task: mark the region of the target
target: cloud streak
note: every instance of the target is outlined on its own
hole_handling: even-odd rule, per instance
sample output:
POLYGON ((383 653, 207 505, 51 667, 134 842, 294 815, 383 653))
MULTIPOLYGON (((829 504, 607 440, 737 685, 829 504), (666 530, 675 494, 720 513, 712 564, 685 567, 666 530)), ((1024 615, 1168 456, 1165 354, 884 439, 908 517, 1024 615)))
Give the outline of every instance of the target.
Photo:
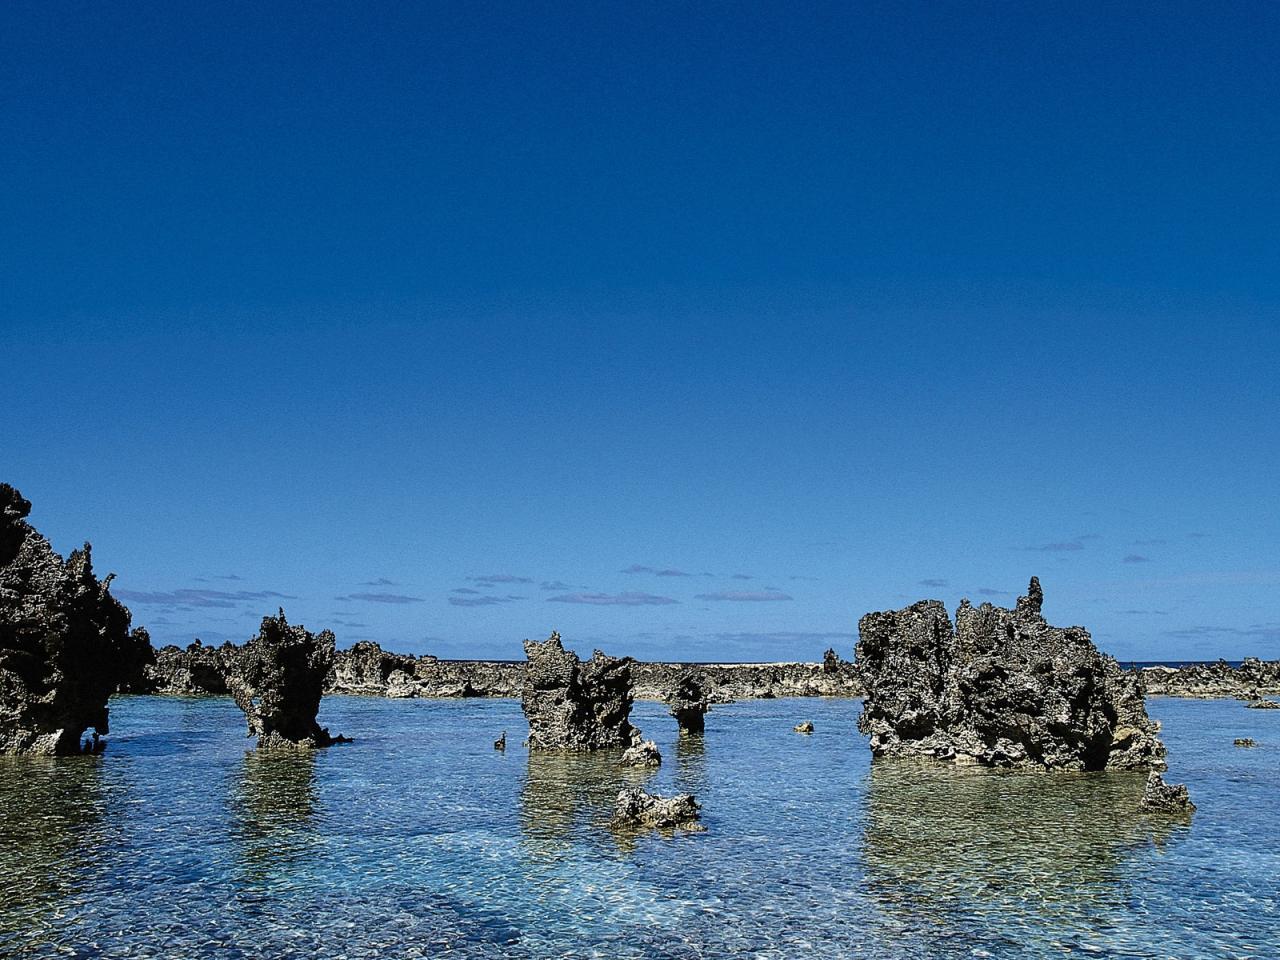
POLYGON ((682 570, 671 568, 657 568, 644 565, 634 564, 620 571, 622 574, 648 574, 661 577, 687 577, 692 575, 682 570))
POLYGON ((532 578, 508 574, 491 574, 493 575, 475 576, 465 578, 471 582, 486 585, 515 584, 530 584, 534 582, 532 578))
POLYGON ((547 598, 549 602, 611 606, 644 606, 677 604, 679 601, 673 598, 640 592, 625 592, 617 594, 597 593, 586 593, 566 594, 547 598))
POLYGON ((765 590, 761 591, 722 591, 709 593, 697 594, 694 599, 706 601, 744 602, 768 602, 791 601, 793 597, 785 593, 774 590, 765 590))
POLYGON ((1152 562, 1151 558, 1142 555, 1130 553, 1123 558, 1122 562, 1127 564, 1144 563, 1152 562))
POLYGON ((949 582, 945 579, 935 578, 927 578, 919 581, 919 585, 932 588, 943 588, 947 586, 949 582))
POLYGON ((517 596, 505 596, 481 595, 479 596, 451 596, 447 598, 450 605, 460 607, 479 607, 503 604, 519 600, 524 598, 517 596))
POLYGON ((1022 549, 1037 552, 1076 552, 1086 549, 1081 537, 1076 539, 1067 541, 1052 542, 1037 546, 1029 546, 1022 549))
POLYGON ((399 605, 425 602, 423 598, 393 593, 355 593, 333 598, 339 601, 359 601, 375 603, 399 605))
POLYGON ((272 591, 225 591, 202 589, 180 589, 168 591, 142 591, 118 590, 113 593, 118 599, 132 604, 165 606, 183 608, 234 608, 246 602, 260 600, 297 599, 296 596, 272 591))

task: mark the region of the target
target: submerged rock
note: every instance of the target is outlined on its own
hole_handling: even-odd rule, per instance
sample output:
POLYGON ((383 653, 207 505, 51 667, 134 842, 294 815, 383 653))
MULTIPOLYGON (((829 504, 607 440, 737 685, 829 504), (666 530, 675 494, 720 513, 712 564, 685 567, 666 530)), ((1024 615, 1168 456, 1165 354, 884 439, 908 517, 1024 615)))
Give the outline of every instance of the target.
POLYGON ((1232 744, 1237 747, 1250 748, 1257 746, 1257 741, 1252 738, 1244 738, 1235 738, 1232 744))
POLYGON ((612 821, 613 827, 630 828, 674 828, 699 829, 700 808, 693 796, 689 794, 681 794, 670 797, 653 796, 638 787, 624 788, 617 796, 612 821))
POLYGON ((1280 709, 1280 702, 1267 699, 1256 699, 1246 704, 1246 707, 1252 709, 1280 709))
POLYGON ((804 734, 812 734, 815 728, 811 721, 804 721, 793 727, 793 732, 804 734))
POLYGON ((858 729, 869 735, 874 757, 926 757, 948 762, 1053 769, 1164 769, 1165 748, 1157 736, 1159 726, 1147 716, 1139 677, 1121 669, 1114 659, 1097 651, 1084 627, 1051 627, 1040 614, 1043 596, 1038 579, 1032 577, 1027 595, 1011 610, 986 604, 974 608, 962 600, 954 628, 941 601, 922 601, 901 610, 866 614, 859 623, 857 667, 866 692, 858 729))
POLYGON ((645 740, 630 747, 622 754, 621 763, 624 766, 646 768, 655 768, 660 766, 662 762, 661 754, 655 742, 651 740, 645 740))
POLYGON ((62 755, 82 752, 82 735, 92 727, 91 751, 98 752, 106 743, 100 738, 109 732, 107 700, 118 687, 137 688, 153 655, 145 629, 130 630, 131 614, 108 590, 113 574, 100 581, 93 574, 90 543, 63 559, 26 520, 32 505, 12 486, 0 483, 0 754, 62 755))
POLYGON ((589 750, 631 745, 638 737, 638 731, 628 722, 632 703, 631 659, 610 657, 597 650, 589 661, 582 662, 575 653, 564 649, 559 634, 553 632, 547 641, 524 641, 524 648, 528 662, 521 706, 529 724, 528 743, 531 749, 556 749, 589 750))
POLYGON ((237 651, 227 680, 233 697, 248 719, 248 736, 258 736, 258 747, 293 746, 324 747, 346 739, 332 736, 316 722, 325 678, 333 664, 335 645, 334 633, 326 630, 316 636, 301 626, 289 626, 281 609, 277 617, 264 617, 258 634, 237 651))
POLYGON ((1165 784, 1159 772, 1151 771, 1148 776, 1140 804, 1143 809, 1159 812, 1174 813, 1190 813, 1195 811, 1196 807, 1190 800, 1188 791, 1185 785, 1173 785, 1165 784))
POLYGON ((704 732, 705 726, 705 715, 711 705, 705 677, 695 672, 686 672, 680 676, 669 696, 670 712, 677 720, 679 729, 682 733, 697 734, 704 732))

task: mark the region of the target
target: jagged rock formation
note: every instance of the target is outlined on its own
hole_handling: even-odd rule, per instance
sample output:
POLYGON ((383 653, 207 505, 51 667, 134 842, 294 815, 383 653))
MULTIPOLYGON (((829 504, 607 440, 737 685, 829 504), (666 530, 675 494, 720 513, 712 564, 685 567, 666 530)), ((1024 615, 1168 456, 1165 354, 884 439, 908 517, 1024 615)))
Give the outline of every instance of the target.
POLYGON ((822 667, 824 673, 837 673, 841 668, 841 659, 837 653, 833 648, 828 648, 824 653, 822 667))
POLYGON ((325 681, 326 690, 354 694, 368 694, 399 698, 412 698, 419 694, 414 680, 418 666, 418 658, 384 651, 376 642, 360 641, 347 650, 335 652, 333 666, 325 681))
POLYGON ((181 696, 224 695, 230 692, 227 680, 239 648, 229 642, 217 647, 205 646, 198 638, 185 648, 169 645, 157 651, 154 662, 147 668, 145 688, 137 691, 181 696))
POLYGON ((1176 667, 1158 666, 1143 667, 1140 671, 1147 694, 1203 698, 1238 698, 1255 701, 1265 695, 1280 694, 1280 660, 1264 661, 1254 657, 1244 658, 1240 666, 1233 666, 1222 659, 1212 663, 1195 663, 1176 667))
POLYGON ((687 734, 699 734, 705 731, 705 715, 709 708, 710 702, 704 678, 696 672, 686 672, 680 676, 669 696, 670 714, 677 719, 680 732, 687 734))
POLYGON ((693 796, 689 794, 681 794, 668 798, 650 794, 639 788, 624 788, 616 799, 612 823, 615 828, 672 828, 699 829, 700 808, 693 796))
POLYGON ((1246 707, 1252 709, 1280 709, 1280 702, 1266 699, 1258 699, 1247 702, 1246 707))
POLYGON ((1189 798, 1189 794, 1185 785, 1171 785, 1165 784, 1159 772, 1151 771, 1148 776, 1140 803, 1143 809, 1151 811, 1174 814, 1188 814, 1194 812, 1196 808, 1189 798))
POLYGON ((804 734, 812 734, 815 728, 811 721, 804 721, 793 727, 793 732, 804 734))
POLYGON ((264 618, 258 635, 237 650, 227 680, 235 701, 247 717, 249 736, 258 736, 258 747, 293 746, 325 747, 343 739, 331 737, 317 722, 324 680, 334 662, 335 636, 327 630, 316 636, 301 626, 289 626, 281 609, 278 616, 264 618))
POLYGON ((91 727, 98 737, 109 733, 107 699, 118 686, 139 684, 152 651, 145 629, 130 630, 131 613, 108 592, 112 574, 100 582, 93 574, 90 543, 63 560, 26 520, 32 505, 12 486, 0 483, 0 753, 56 755, 81 752, 81 735, 91 727))
POLYGON ((582 663, 576 654, 564 649, 559 634, 553 632, 547 641, 524 641, 524 647, 528 664, 521 705, 529 724, 529 745, 531 749, 560 749, 585 750, 629 746, 639 738, 639 732, 628 722, 632 701, 631 659, 610 657, 597 650, 589 661, 582 663))
POLYGON ((1165 748, 1157 737, 1158 725, 1148 718, 1139 679, 1096 649, 1084 627, 1051 627, 1041 615, 1042 593, 1038 579, 1032 578, 1028 592, 1012 611, 986 604, 974 609, 965 599, 957 611, 955 628, 940 601, 922 601, 901 610, 868 614, 860 620, 856 663, 867 692, 858 728, 869 736, 874 757, 919 756, 950 762, 1055 769, 1164 769, 1165 748))
POLYGON ((624 751, 621 760, 623 766, 642 768, 655 768, 660 766, 662 762, 661 754, 655 742, 651 740, 646 740, 635 744, 624 751))
POLYGON ((1232 744, 1237 747, 1248 748, 1257 747, 1257 742, 1254 738, 1235 738, 1232 744))

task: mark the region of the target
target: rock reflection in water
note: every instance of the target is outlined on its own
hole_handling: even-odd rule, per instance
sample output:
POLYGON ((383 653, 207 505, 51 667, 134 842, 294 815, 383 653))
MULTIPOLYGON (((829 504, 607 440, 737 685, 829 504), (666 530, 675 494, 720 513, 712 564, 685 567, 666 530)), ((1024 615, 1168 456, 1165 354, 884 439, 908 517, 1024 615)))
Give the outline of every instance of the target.
POLYGON ((700 733, 681 733, 677 738, 675 744, 676 768, 675 782, 679 791, 691 793, 697 796, 705 794, 707 786, 707 765, 705 735, 700 733))
POLYGON ((647 771, 635 771, 619 767, 620 751, 573 752, 531 751, 528 756, 525 778, 521 786, 521 829, 525 848, 537 859, 559 857, 583 829, 606 831, 616 796, 623 786, 643 779, 647 771))
POLYGON ((1061 934, 1064 922, 1078 931, 1116 918, 1127 899, 1125 861, 1153 843, 1163 845, 1178 828, 1168 822, 1143 815, 1138 808, 1144 776, 1125 772, 1018 773, 905 762, 873 762, 869 778, 863 852, 869 890, 901 919, 940 925, 986 923, 1006 929, 1022 943, 1032 930, 1052 923, 1061 934))
POLYGON ((101 757, 58 758, 0 757, 0 878, 0 956, 20 952, 11 943, 54 950, 57 944, 47 943, 41 931, 68 895, 87 882, 103 840, 103 821, 108 797, 102 783, 101 757))
POLYGON ((265 882, 304 862, 307 854, 315 845, 317 799, 315 765, 316 753, 309 749, 279 749, 245 752, 232 793, 232 804, 247 880, 256 883, 265 882))

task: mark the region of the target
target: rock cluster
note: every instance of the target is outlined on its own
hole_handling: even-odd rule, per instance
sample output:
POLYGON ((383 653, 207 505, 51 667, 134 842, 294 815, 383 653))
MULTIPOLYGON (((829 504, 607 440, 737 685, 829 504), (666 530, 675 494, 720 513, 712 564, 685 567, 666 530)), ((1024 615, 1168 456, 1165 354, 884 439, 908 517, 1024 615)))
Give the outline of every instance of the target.
POLYGON ((655 768, 660 766, 662 762, 661 754, 655 742, 651 740, 646 740, 635 744, 624 751, 621 760, 623 766, 643 768, 655 768))
POLYGON ((316 636, 301 626, 289 626, 281 609, 277 617, 264 617, 258 634, 236 652, 228 677, 228 684, 236 703, 247 717, 249 736, 258 736, 258 747, 294 746, 323 747, 344 739, 331 737, 317 722, 324 681, 334 661, 335 636, 327 630, 316 636))
POLYGON ((529 725, 528 747, 535 750, 557 749, 586 750, 631 746, 640 736, 629 720, 632 700, 631 658, 613 658, 597 650, 589 661, 582 662, 575 653, 564 649, 559 634, 553 632, 547 641, 524 641, 524 648, 528 664, 522 696, 522 708, 529 725))
POLYGON ((984 604, 976 608, 962 600, 954 627, 941 601, 922 601, 901 610, 868 614, 860 620, 856 664, 866 692, 858 729, 869 735, 874 757, 917 756, 958 763, 1053 769, 1164 769, 1165 748, 1157 737, 1158 725, 1147 717, 1140 680, 1096 649, 1084 627, 1051 627, 1041 614, 1043 596, 1038 579, 1032 577, 1027 595, 1011 610, 984 604))
POLYGON ((810 721, 803 721, 793 727, 793 732, 804 734, 812 734, 815 728, 813 723, 810 721))
POLYGON ((1256 700, 1267 694, 1280 694, 1280 660, 1264 661, 1254 657, 1247 657, 1236 667, 1222 660, 1211 663, 1195 663, 1175 667, 1163 666, 1149 666, 1139 669, 1148 694, 1204 698, 1221 698, 1232 697, 1250 700, 1256 700))
POLYGON ((1246 737, 1247 738, 1237 738, 1233 740, 1233 745, 1237 747, 1248 748, 1252 748, 1257 746, 1257 742, 1255 739, 1246 737))
POLYGON ((710 705, 705 678, 696 672, 690 671, 681 675, 668 697, 671 715, 676 718, 680 732, 687 734, 699 734, 705 731, 705 715, 710 705))
POLYGON ((92 727, 95 734, 91 750, 105 745, 100 736, 109 733, 107 699, 121 685, 132 687, 142 683, 143 672, 153 653, 145 629, 130 630, 131 613, 109 593, 110 575, 100 582, 94 575, 88 542, 64 561, 26 520, 32 505, 12 486, 0 483, 0 754, 60 755, 82 752, 81 736, 92 727))
POLYGON ((1148 776, 1140 803, 1142 808, 1151 811, 1176 814, 1184 814, 1194 812, 1196 808, 1189 798, 1189 794, 1185 785, 1166 785, 1160 773, 1152 770, 1148 776))
POLYGON ((652 795, 639 788, 624 788, 618 795, 615 803, 612 825, 619 828, 672 828, 699 829, 700 808, 693 796, 689 794, 681 794, 670 797, 652 795))
POLYGON ((235 661, 238 648, 229 642, 217 647, 205 646, 198 638, 185 648, 169 645, 156 652, 155 662, 148 667, 145 692, 184 696, 223 695, 229 693, 227 678, 235 661))
POLYGON ((1250 701, 1246 705, 1247 708, 1256 709, 1280 709, 1280 702, 1266 699, 1258 699, 1250 701))

